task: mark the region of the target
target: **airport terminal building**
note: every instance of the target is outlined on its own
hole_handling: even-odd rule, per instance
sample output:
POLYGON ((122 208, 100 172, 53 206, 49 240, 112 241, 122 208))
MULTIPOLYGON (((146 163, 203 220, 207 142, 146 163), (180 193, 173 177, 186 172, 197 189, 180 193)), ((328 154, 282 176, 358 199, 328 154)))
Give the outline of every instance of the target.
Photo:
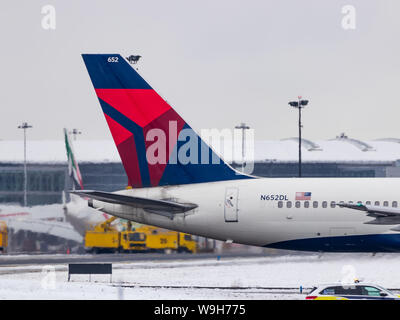
MULTIPOLYGON (((318 141, 302 140, 302 173, 304 177, 400 177, 400 139, 389 138, 370 141, 360 141, 342 135, 334 139, 318 141)), ((63 198, 63 191, 72 189, 69 173, 64 141, 27 141, 27 201, 29 206, 45 204, 61 203, 63 198)), ((112 191, 123 189, 127 186, 127 178, 116 148, 113 141, 88 141, 78 140, 74 142, 75 155, 79 164, 85 189, 112 191)), ((276 141, 256 141, 254 148, 254 175, 273 178, 284 177, 296 177, 298 173, 298 138, 293 138, 276 141)), ((0 203, 23 204, 24 192, 24 150, 23 141, 4 141, 0 142, 0 203)), ((241 163, 228 160, 235 167, 240 169, 241 163)))

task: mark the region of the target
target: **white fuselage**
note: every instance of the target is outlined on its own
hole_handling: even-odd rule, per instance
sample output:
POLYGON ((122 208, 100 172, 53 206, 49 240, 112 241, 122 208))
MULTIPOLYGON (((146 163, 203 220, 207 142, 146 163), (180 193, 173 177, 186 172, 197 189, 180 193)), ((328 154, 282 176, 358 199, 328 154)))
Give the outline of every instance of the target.
POLYGON ((261 179, 237 180, 174 186, 137 189, 118 191, 122 194, 153 199, 172 199, 181 203, 192 203, 198 205, 197 208, 183 214, 176 214, 173 219, 124 205, 112 204, 94 200, 93 204, 94 208, 100 208, 107 213, 138 222, 225 241, 229 240, 238 243, 260 246, 264 246, 292 240, 333 237, 344 237, 356 235, 399 234, 391 230, 395 225, 384 225, 364 224, 373 219, 364 212, 331 205, 332 202, 365 202, 369 201, 373 204, 378 200, 382 206, 387 201, 390 207, 396 201, 400 202, 399 192, 400 188, 400 179, 392 178, 290 178, 280 179, 260 178, 261 179), (312 192, 311 200, 308 201, 309 207, 305 208, 305 200, 300 201, 296 208, 295 192, 312 192), (313 207, 315 201, 319 206, 313 207), (292 204, 288 209, 288 202, 292 204))

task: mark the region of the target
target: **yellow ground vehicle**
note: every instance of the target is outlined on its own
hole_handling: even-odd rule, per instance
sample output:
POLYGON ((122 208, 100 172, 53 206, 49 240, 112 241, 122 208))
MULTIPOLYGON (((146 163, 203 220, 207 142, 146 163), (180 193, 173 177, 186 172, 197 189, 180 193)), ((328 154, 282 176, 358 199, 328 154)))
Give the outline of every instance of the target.
POLYGON ((145 241, 147 250, 152 251, 160 251, 165 252, 171 250, 171 251, 184 252, 196 253, 197 249, 197 242, 193 240, 191 235, 154 227, 148 226, 143 226, 135 230, 135 232, 143 233, 146 237, 145 241))
POLYGON ((129 228, 125 231, 119 231, 113 226, 111 224, 117 217, 113 217, 98 225, 92 230, 88 230, 85 235, 85 249, 89 252, 99 253, 104 252, 129 252, 135 250, 145 250, 145 234, 140 232, 133 231, 129 228))
POLYGON ((140 251, 145 252, 153 251, 158 252, 164 252, 171 251, 195 253, 197 250, 197 242, 193 240, 191 235, 149 226, 142 226, 132 231, 130 223, 125 231, 119 231, 111 224, 117 217, 113 217, 98 225, 92 230, 88 230, 85 235, 85 249, 89 252, 99 253, 102 252, 136 252, 140 251))
POLYGON ((4 253, 6 251, 8 244, 8 234, 6 222, 2 221, 0 221, 0 251, 2 251, 4 253))

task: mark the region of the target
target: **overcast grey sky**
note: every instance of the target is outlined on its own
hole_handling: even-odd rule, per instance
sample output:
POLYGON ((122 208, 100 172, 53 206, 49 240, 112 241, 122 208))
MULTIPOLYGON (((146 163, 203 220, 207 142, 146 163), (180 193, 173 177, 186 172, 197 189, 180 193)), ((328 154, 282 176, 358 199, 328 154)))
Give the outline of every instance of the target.
POLYGON ((354 138, 368 139, 399 136, 400 100, 398 96, 400 80, 400 0, 354 0, 350 1, 290 0, 260 1, 214 0, 189 1, 179 0, 141 1, 16 1, 2 2, 0 15, 1 49, 0 69, 1 101, 0 139, 22 139, 22 132, 16 128, 23 121, 27 121, 35 127, 29 131, 29 139, 62 139, 62 127, 78 128, 83 131, 81 139, 109 139, 110 135, 80 54, 85 53, 104 53, 139 54, 143 56, 139 64, 139 71, 145 78, 177 111, 196 130, 203 128, 231 128, 242 121, 255 128, 255 139, 278 139, 297 136, 297 113, 286 104, 300 94, 311 101, 304 113, 304 137, 312 139, 330 139, 343 132, 354 138), (56 30, 44 30, 41 24, 43 16, 41 10, 44 5, 53 5, 56 11, 56 30), (346 5, 353 5, 356 10, 356 30, 342 29, 342 8, 346 5))

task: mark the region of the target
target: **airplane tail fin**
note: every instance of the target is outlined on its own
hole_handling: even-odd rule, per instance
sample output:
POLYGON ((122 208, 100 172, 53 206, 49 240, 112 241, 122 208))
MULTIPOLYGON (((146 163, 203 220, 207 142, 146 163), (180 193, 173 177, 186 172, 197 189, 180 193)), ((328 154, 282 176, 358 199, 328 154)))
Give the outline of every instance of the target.
POLYGON ((82 56, 112 135, 128 177, 129 185, 133 187, 145 187, 186 184, 239 179, 249 179, 249 176, 237 172, 219 158, 175 111, 128 63, 120 54, 83 54, 82 56), (216 163, 215 158, 221 160, 216 163))
POLYGON ((74 184, 74 189, 76 184, 77 185, 78 185, 80 189, 83 189, 83 182, 78 163, 75 157, 75 155, 72 143, 69 136, 68 131, 65 127, 64 130, 64 138, 68 161, 68 168, 70 177, 72 177, 74 184))

